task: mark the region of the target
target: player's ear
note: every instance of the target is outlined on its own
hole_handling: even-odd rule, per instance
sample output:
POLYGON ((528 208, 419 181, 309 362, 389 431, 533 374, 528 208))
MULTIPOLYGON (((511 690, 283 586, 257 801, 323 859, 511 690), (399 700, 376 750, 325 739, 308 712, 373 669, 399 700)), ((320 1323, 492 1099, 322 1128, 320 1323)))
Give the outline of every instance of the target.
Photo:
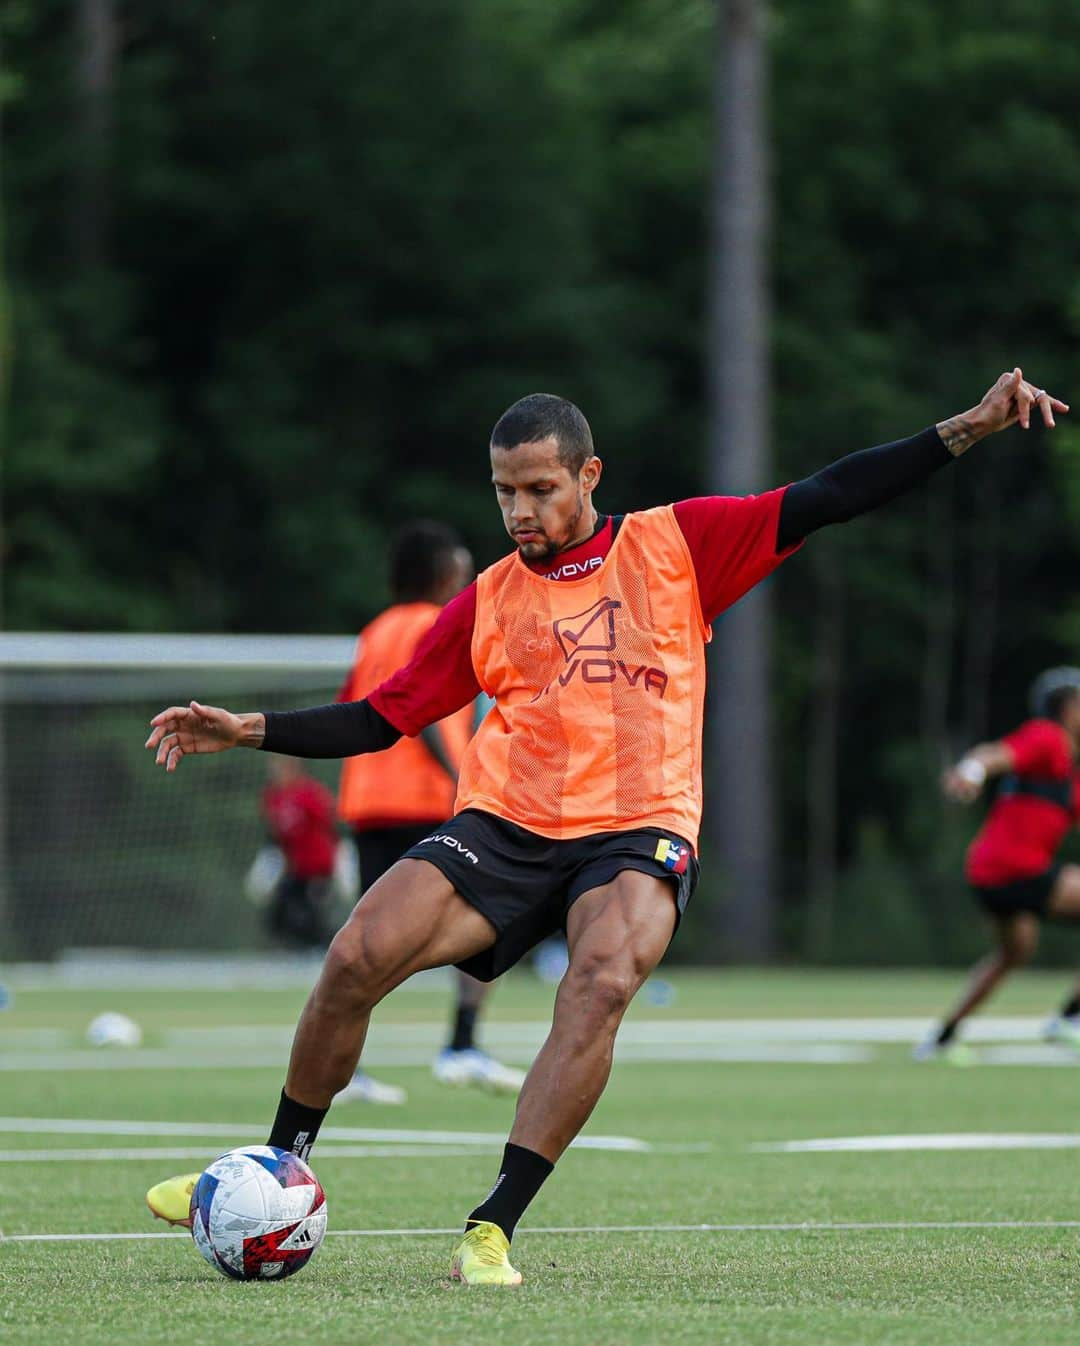
POLYGON ((585 492, 590 493, 596 488, 602 473, 602 461, 594 454, 582 466, 580 480, 582 488, 585 492))

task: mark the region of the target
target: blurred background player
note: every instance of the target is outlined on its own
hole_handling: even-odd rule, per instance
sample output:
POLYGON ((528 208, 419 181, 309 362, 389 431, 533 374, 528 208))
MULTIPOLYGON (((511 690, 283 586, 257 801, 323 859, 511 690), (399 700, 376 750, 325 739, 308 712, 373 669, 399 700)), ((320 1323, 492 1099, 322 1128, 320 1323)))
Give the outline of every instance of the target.
MULTIPOLYGON (((1080 819, 1080 774, 1076 766, 1080 742, 1080 668, 1054 668, 1041 674, 1030 691, 1031 718, 1002 739, 973 747, 945 776, 943 786, 948 797, 968 804, 976 799, 990 779, 1000 778, 987 818, 968 850, 965 873, 974 895, 993 925, 996 948, 973 968, 966 991, 954 1010, 915 1052, 917 1060, 944 1058, 961 1065, 971 1059, 970 1050, 955 1037, 960 1022, 984 1001, 1011 971, 1027 962, 1035 951, 1041 920, 1080 921, 1080 865, 1057 863, 1055 856, 1072 825, 1080 819)), ((1047 1026, 1046 1037, 1080 1049, 1080 982, 1058 1014, 1047 1026)))
MULTIPOLYGON (((324 952, 336 928, 332 908, 332 886, 338 841, 334 795, 323 784, 306 773, 296 759, 284 757, 272 761, 269 780, 262 797, 262 810, 272 838, 282 854, 285 870, 274 888, 267 907, 267 925, 274 938, 294 948, 324 952)), ((341 1098, 385 1104, 403 1104, 406 1100, 405 1089, 376 1080, 364 1071, 357 1071, 341 1098)))
POLYGON ((273 842, 282 855, 284 870, 272 889, 266 909, 266 924, 275 940, 296 949, 324 952, 335 930, 330 909, 330 895, 338 841, 333 796, 327 788, 307 773, 295 758, 281 757, 271 763, 268 782, 261 797, 261 809, 273 842))
MULTIPOLYGON (((417 738, 403 738, 384 752, 346 759, 342 770, 338 802, 339 816, 353 832, 357 847, 362 887, 365 892, 405 853, 453 813, 459 766, 467 744, 487 706, 482 699, 423 729, 417 738)), ((360 632, 355 663, 339 696, 340 701, 359 701, 408 661, 444 606, 474 579, 473 559, 455 531, 440 523, 420 520, 404 525, 395 537, 391 557, 391 591, 394 603, 360 632)), ((518 1093, 525 1073, 504 1065, 476 1047, 474 1033, 480 1007, 489 990, 488 985, 462 972, 456 971, 456 998, 449 1041, 433 1063, 434 1078, 447 1085, 474 1085, 498 1092, 518 1093)), ((364 1086, 351 1083, 338 1099, 347 1099, 364 1086)))

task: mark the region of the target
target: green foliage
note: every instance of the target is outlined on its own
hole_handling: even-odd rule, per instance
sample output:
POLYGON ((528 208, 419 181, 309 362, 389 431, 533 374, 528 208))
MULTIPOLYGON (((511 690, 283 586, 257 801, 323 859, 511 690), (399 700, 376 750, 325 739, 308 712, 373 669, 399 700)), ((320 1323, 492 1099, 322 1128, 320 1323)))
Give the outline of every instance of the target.
MULTIPOLYGON (((120 48, 107 91, 107 152, 88 188, 71 5, 46 0, 6 8, 2 69, 6 227, 15 352, 5 469, 5 613, 9 627, 333 631, 358 627, 385 601, 384 547, 402 516, 433 513, 455 521, 485 564, 506 546, 486 489, 485 438, 501 409, 529 389, 558 389, 586 407, 607 465, 602 504, 627 509, 703 489, 702 361, 715 8, 704 0, 373 2, 119 4, 120 48), (105 205, 105 244, 88 258, 78 233, 93 190, 105 205)), ((1080 10, 1063 0, 937 6, 930 0, 778 0, 771 11, 775 481, 799 476, 846 452, 965 409, 1002 368, 1020 359, 1039 381, 1070 396, 1080 318, 1080 10)), ((826 593, 819 567, 797 560, 780 579, 777 667, 787 928, 801 928, 809 800, 815 788, 837 793, 839 863, 897 892, 958 883, 937 807, 927 808, 943 753, 1019 718, 1024 685, 1040 665, 1075 655, 1080 623, 1073 587, 1080 532, 1075 431, 995 440, 910 500, 811 543, 840 582, 826 593), (808 782, 803 747, 816 693, 813 649, 824 607, 842 604, 839 768, 835 782, 808 782), (897 773, 895 750, 917 765, 897 773)), ((880 927, 873 957, 897 949, 880 927)))

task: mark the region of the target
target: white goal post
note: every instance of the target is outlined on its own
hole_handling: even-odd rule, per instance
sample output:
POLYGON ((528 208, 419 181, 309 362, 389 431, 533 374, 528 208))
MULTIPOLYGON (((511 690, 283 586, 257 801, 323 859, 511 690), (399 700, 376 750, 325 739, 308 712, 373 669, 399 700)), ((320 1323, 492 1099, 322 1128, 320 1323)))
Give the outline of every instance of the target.
MULTIPOLYGON (((265 836, 258 800, 267 776, 267 759, 258 753, 235 752, 206 763, 190 762, 168 778, 143 748, 151 715, 165 706, 194 698, 239 710, 285 708, 330 702, 344 682, 356 648, 356 636, 0 633, 0 961, 46 959, 72 948, 251 950, 266 945, 257 911, 243 898, 243 878, 265 836)), ((308 769, 331 788, 337 784, 338 762, 311 762, 308 769)))

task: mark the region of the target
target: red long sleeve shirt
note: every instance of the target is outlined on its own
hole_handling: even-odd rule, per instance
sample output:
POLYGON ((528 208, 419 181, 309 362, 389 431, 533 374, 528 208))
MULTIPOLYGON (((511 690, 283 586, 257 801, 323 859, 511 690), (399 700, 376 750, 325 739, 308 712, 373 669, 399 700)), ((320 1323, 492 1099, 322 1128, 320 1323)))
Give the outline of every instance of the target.
MULTIPOLYGON (((780 508, 786 486, 754 497, 701 497, 678 502, 672 507, 693 561, 703 613, 710 622, 779 566, 800 544, 778 553, 776 547, 780 508)), ((481 690, 474 672, 471 648, 476 609, 475 582, 448 603, 418 646, 411 661, 368 696, 373 708, 403 734, 412 735, 472 701, 481 690)), ((582 577, 601 564, 613 541, 613 528, 610 516, 591 538, 545 562, 530 567, 555 582, 582 577)))

